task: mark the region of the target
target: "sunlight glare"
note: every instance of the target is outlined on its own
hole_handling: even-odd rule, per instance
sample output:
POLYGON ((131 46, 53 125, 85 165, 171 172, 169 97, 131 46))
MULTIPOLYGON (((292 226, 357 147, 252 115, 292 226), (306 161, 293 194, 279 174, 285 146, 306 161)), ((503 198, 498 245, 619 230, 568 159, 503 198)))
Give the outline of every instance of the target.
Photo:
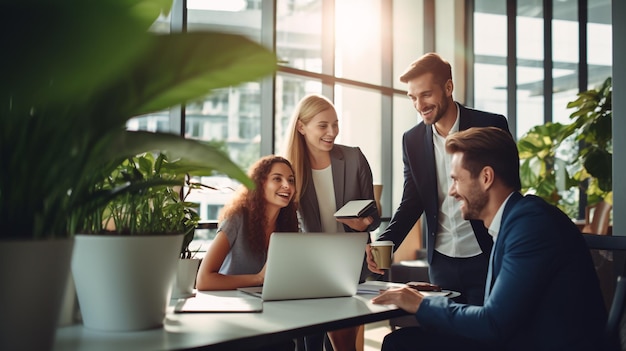
POLYGON ((353 56, 367 52, 368 46, 372 41, 379 40, 380 36, 380 3, 376 0, 345 0, 336 2, 336 19, 335 28, 337 55, 339 56, 342 52, 353 56))

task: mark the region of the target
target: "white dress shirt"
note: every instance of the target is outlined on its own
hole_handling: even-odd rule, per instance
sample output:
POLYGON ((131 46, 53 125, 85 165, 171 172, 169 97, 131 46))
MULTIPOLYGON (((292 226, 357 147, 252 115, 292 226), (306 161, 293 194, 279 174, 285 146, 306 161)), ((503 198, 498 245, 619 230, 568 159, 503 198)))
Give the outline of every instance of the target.
MULTIPOLYGON (((460 258, 477 256, 482 252, 469 221, 463 219, 460 207, 460 202, 447 194, 452 184, 452 180, 450 176, 450 165, 452 156, 445 151, 445 138, 436 129, 432 124, 434 150, 437 178, 439 209, 439 217, 438 230, 434 250, 446 256, 460 258)), ((460 110, 457 105, 457 113, 456 120, 448 135, 450 135, 459 131, 459 116, 460 110)))
POLYGON ((513 193, 512 191, 512 193, 508 195, 504 202, 503 202, 494 216, 494 217, 491 224, 488 229, 488 233, 492 236, 494 244, 494 246, 499 232, 500 230, 503 212, 506 204, 510 198, 513 193))
POLYGON ((312 170, 312 177, 317 197, 321 224, 324 232, 344 232, 343 224, 337 221, 333 214, 336 212, 336 203, 335 194, 332 171, 332 167, 328 166, 327 168, 320 170, 312 170))

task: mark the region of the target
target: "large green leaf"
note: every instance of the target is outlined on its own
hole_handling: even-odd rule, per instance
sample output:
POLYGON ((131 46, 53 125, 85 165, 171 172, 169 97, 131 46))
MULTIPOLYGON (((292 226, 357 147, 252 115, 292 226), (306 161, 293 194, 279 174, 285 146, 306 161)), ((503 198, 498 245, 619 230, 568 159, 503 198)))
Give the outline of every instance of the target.
POLYGON ((29 103, 64 103, 70 99, 75 102, 85 98, 104 85, 119 76, 148 46, 146 25, 123 9, 129 6, 112 1, 69 1, 25 1, 3 2, 0 9, 4 15, 4 20, 0 22, 0 30, 4 54, 0 56, 0 75, 3 81, 0 93, 9 94, 18 101, 25 101, 29 103))
POLYGON ((229 157, 222 152, 202 142, 191 139, 184 139, 172 134, 144 132, 142 131, 127 131, 119 134, 115 141, 102 157, 102 161, 121 159, 145 152, 153 151, 166 150, 170 159, 182 158, 188 163, 193 163, 196 172, 210 172, 217 171, 226 175, 240 182, 247 187, 254 187, 254 183, 249 178, 241 168, 231 161, 229 157))
POLYGON ((207 174, 219 171, 249 186, 253 185, 245 174, 222 153, 197 141, 181 141, 181 137, 171 136, 123 133, 127 121, 135 116, 168 108, 205 95, 213 89, 256 80, 276 70, 276 57, 271 51, 248 39, 232 34, 204 33, 155 34, 147 31, 159 14, 170 10, 172 0, 117 0, 95 1, 73 0, 21 0, 13 2, 2 2, 0 9, 6 18, 0 25, 0 36, 4 55, 0 55, 0 166, 4 170, 0 176, 0 231, 3 237, 39 238, 71 235, 78 222, 74 214, 88 215, 89 203, 100 197, 93 186, 111 171, 121 159, 150 150, 172 153, 193 159, 185 165, 187 170, 207 174))
POLYGON ((141 22, 146 29, 148 29, 160 15, 168 15, 172 6, 172 0, 107 0, 110 1, 117 1, 120 5, 128 7, 131 11, 127 11, 141 22))
POLYGON ((226 33, 208 32, 191 32, 155 37, 150 48, 134 68, 129 76, 109 88, 110 93, 103 96, 108 101, 119 101, 121 110, 131 115, 139 115, 161 110, 173 105, 201 97, 216 88, 224 87, 258 79, 274 72, 277 67, 275 54, 259 44, 241 36, 226 33))

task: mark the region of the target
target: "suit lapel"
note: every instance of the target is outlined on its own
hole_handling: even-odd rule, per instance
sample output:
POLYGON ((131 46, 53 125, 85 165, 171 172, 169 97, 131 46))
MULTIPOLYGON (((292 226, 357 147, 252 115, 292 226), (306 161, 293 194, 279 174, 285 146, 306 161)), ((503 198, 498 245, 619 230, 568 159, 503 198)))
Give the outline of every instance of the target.
POLYGON ((430 204, 435 204, 436 207, 439 202, 438 200, 437 173, 437 167, 435 159, 434 151, 433 136, 432 126, 426 126, 425 131, 424 143, 425 157, 425 165, 422 165, 417 166, 423 169, 426 177, 426 184, 430 185, 426 188, 431 190, 431 195, 434 199, 434 201, 429 201, 430 204), (426 165, 431 165, 430 167, 424 166, 426 165))
POLYGON ((330 152, 332 172, 333 182, 333 186, 335 195, 336 209, 339 209, 344 203, 344 194, 343 194, 345 174, 345 159, 343 153, 339 148, 335 146, 330 152))
POLYGON ((460 104, 456 104, 459 109, 459 131, 462 131, 474 126, 474 121, 473 117, 471 113, 468 113, 468 111, 465 107, 460 104))
POLYGON ((321 231, 321 221, 320 216, 319 209, 317 205, 318 201, 312 177, 311 170, 308 170, 309 176, 309 180, 302 196, 301 201, 306 201, 300 206, 304 209, 306 213, 311 214, 306 216, 307 220, 309 224, 307 231, 317 232, 321 231), (315 221, 314 227, 312 227, 313 223, 310 222, 315 221))
POLYGON ((514 192, 509 199, 503 211, 501 222, 500 230, 491 252, 487 276, 484 300, 486 302, 500 269, 503 254, 500 249, 508 233, 502 230, 505 226, 505 224, 511 211, 519 200, 524 197, 518 192, 514 192), (497 256, 497 258, 493 257, 497 256))

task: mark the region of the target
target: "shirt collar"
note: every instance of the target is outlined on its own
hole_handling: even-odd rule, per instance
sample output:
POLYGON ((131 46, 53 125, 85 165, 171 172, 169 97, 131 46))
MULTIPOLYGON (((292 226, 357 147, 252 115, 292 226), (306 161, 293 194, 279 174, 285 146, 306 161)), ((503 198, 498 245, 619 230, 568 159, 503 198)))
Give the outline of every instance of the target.
MULTIPOLYGON (((460 125, 460 109, 457 103, 455 101, 454 103, 457 108, 456 120, 449 132, 448 135, 450 135, 459 131, 460 125)), ((435 124, 432 124, 431 126, 433 134, 443 138, 438 132, 435 126, 435 124)))
POLYGON ((505 207, 513 192, 510 193, 505 200, 501 205, 495 215, 489 228, 488 229, 488 233, 493 237, 494 243, 500 231, 500 230, 503 212, 505 207))

